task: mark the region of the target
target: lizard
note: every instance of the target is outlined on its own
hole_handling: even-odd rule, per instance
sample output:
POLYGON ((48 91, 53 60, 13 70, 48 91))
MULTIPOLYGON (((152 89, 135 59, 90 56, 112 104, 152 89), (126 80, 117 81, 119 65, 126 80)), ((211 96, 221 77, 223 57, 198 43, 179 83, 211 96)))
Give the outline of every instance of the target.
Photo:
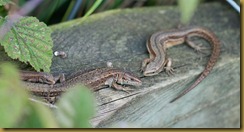
POLYGON ((169 73, 173 74, 174 69, 171 67, 172 63, 172 59, 167 56, 166 51, 167 48, 177 45, 182 44, 185 42, 191 47, 195 49, 196 51, 200 51, 204 48, 193 43, 190 39, 190 38, 195 36, 204 38, 205 39, 211 44, 212 48, 212 52, 209 60, 206 67, 193 84, 182 92, 176 97, 172 100, 169 102, 171 103, 183 96, 190 91, 195 88, 198 84, 204 80, 210 72, 214 66, 219 56, 220 52, 220 42, 219 40, 214 33, 207 29, 202 27, 189 27, 187 28, 186 28, 175 30, 164 32, 166 31, 160 31, 153 34, 151 36, 148 40, 146 45, 149 53, 149 58, 147 58, 143 60, 141 70, 143 71, 143 75, 146 76, 152 76, 157 74, 164 70, 169 74, 169 73))
POLYGON ((56 83, 59 80, 61 82, 65 80, 64 74, 59 74, 58 76, 54 77, 52 74, 44 72, 40 72, 28 71, 20 70, 20 76, 22 81, 34 82, 39 83, 43 83, 52 85, 56 83))
POLYGON ((29 91, 35 95, 45 97, 55 97, 60 95, 64 92, 68 90, 72 87, 80 83, 81 83, 90 88, 91 88, 92 91, 96 91, 100 89, 105 86, 113 87, 113 88, 127 92, 131 90, 133 90, 128 87, 123 86, 126 85, 139 86, 143 83, 142 82, 139 78, 132 74, 132 73, 118 69, 109 67, 105 67, 107 68, 101 68, 93 69, 85 71, 79 71, 72 74, 68 77, 67 76, 66 80, 59 83, 56 83, 52 85, 39 83, 25 82, 23 82, 23 83, 28 91, 29 91))

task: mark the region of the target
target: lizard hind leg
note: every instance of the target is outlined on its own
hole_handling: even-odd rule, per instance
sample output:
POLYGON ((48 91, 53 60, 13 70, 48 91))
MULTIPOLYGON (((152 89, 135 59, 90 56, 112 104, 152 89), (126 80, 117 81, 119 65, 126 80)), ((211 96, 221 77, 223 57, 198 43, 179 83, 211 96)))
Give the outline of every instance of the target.
POLYGON ((167 58, 167 60, 164 68, 165 72, 169 75, 174 75, 174 71, 175 71, 172 67, 172 59, 171 58, 167 58))
POLYGON ((54 77, 55 83, 59 81, 61 83, 65 81, 66 79, 64 74, 62 73, 61 72, 58 76, 54 77))
POLYGON ((205 47, 201 44, 203 43, 197 44, 195 44, 191 39, 190 41, 190 37, 187 37, 186 39, 186 43, 197 52, 201 52, 201 53, 205 54, 207 53, 203 50, 208 50, 210 49, 205 47))

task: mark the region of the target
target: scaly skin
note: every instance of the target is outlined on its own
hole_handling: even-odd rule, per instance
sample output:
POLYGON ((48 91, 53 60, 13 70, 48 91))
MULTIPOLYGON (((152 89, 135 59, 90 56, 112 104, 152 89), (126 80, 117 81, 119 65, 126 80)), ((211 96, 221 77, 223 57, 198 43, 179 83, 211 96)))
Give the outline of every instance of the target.
POLYGON ((177 45, 182 44, 185 42, 190 46, 198 51, 205 49, 196 45, 188 39, 195 36, 200 37, 201 37, 207 40, 212 46, 212 53, 207 65, 204 70, 198 78, 192 85, 177 96, 177 97, 170 101, 171 103, 178 99, 187 93, 194 88, 209 74, 216 62, 219 56, 220 52, 220 42, 214 33, 210 31, 207 29, 200 27, 192 27, 188 28, 171 31, 163 31, 155 33, 151 36, 147 43, 147 47, 149 54, 150 57, 146 59, 142 62, 142 66, 141 70, 143 71, 144 76, 151 76, 156 75, 161 72, 161 71, 166 70, 167 73, 172 73, 173 69, 171 67, 171 63, 172 65, 171 59, 167 57, 166 53, 166 49, 173 46, 177 45))
POLYGON ((26 71, 21 70, 23 71, 20 71, 20 75, 22 80, 24 81, 33 82, 37 82, 44 83, 52 85, 56 83, 55 79, 52 74, 47 73, 43 72, 26 71))
POLYGON ((53 97, 58 96, 62 93, 68 90, 77 84, 81 83, 95 91, 106 85, 114 88, 118 90, 121 90, 126 91, 133 90, 123 86, 121 85, 125 85, 140 86, 142 83, 140 79, 128 72, 113 68, 99 68, 97 69, 86 71, 79 71, 75 73, 70 76, 64 81, 60 83, 57 83, 53 85, 33 83, 29 82, 24 82, 24 86, 25 85, 27 90, 33 93, 34 95, 46 97, 53 97))

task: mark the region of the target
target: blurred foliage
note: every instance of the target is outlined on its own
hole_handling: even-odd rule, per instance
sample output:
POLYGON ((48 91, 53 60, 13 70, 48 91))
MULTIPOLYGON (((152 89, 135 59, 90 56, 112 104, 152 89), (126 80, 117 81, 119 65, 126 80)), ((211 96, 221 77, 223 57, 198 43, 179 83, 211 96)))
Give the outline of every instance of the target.
POLYGON ((196 9, 200 1, 201 0, 179 0, 178 3, 179 3, 179 7, 181 15, 181 21, 183 24, 187 24, 190 20, 192 16, 193 16, 196 9))
MULTIPOLYGON (((92 12, 96 13, 101 12, 108 10, 120 8, 131 8, 143 6, 147 6, 168 5, 176 5, 176 0, 58 0, 52 1, 48 0, 44 0, 41 5, 40 5, 29 15, 32 15, 36 17, 41 21, 43 21, 48 24, 48 25, 57 23, 70 20, 69 18, 74 12, 75 16, 72 19, 89 16, 92 12), (79 8, 75 9, 75 7, 79 2, 79 8), (49 16, 48 19, 40 16, 49 16), (49 5, 50 6, 45 6, 45 5, 49 5)), ((26 0, 22 0, 20 1, 24 1, 26 0)))
POLYGON ((56 112, 56 114, 57 120, 61 127, 68 128, 78 128, 82 127, 83 128, 88 128, 92 126, 89 123, 89 121, 94 114, 95 113, 94 108, 95 107, 94 102, 93 95, 92 97, 91 91, 88 90, 88 88, 84 88, 84 86, 76 86, 71 90, 65 93, 65 94, 57 103, 58 108, 56 112))
POLYGON ((0 0, 0 6, 4 5, 10 2, 12 0, 0 0))
POLYGON ((24 112, 20 113, 21 118, 16 118, 14 119, 18 122, 14 124, 11 124, 11 127, 18 128, 58 128, 59 126, 56 120, 54 115, 51 110, 47 107, 41 104, 32 102, 26 102, 28 103, 24 106, 23 111, 24 112))
POLYGON ((104 0, 97 0, 93 5, 86 13, 83 17, 86 17, 92 14, 99 6, 103 1, 104 0))
MULTIPOLYGON (((102 12, 108 10, 122 8, 132 8, 145 6, 158 6, 177 5, 177 2, 178 3, 181 14, 181 20, 183 23, 187 23, 190 19, 194 12, 197 7, 197 6, 200 1, 211 2, 216 1, 220 2, 224 2, 226 1, 214 0, 51 0, 53 1, 47 0, 43 0, 41 4, 33 11, 29 14, 29 15, 37 17, 39 20, 44 22, 48 25, 59 23, 65 21, 66 21, 77 18, 89 16, 91 13, 95 13, 102 12)), ((19 7, 23 6, 28 0, 11 0, 18 5, 19 5, 19 7)), ((1 8, 0 9, 0 15, 3 12, 1 8)), ((240 3, 238 0, 235 1, 238 1, 240 3)))
POLYGON ((53 15, 54 11, 58 9, 63 5, 68 2, 66 1, 68 0, 46 0, 44 1, 33 11, 28 15, 31 15, 37 17, 38 19, 44 22, 48 22, 52 15, 53 15))
POLYGON ((22 90, 23 88, 20 83, 19 78, 20 78, 18 74, 17 69, 12 66, 13 65, 7 64, 2 64, 0 68, 0 105, 0 126, 1 128, 6 127, 12 127, 17 121, 17 120, 21 118, 21 113, 23 113, 24 109, 25 104, 26 106, 27 100, 27 96, 26 92, 22 90))
MULTIPOLYGON (((39 20, 44 22, 48 24, 48 25, 62 22, 77 18, 89 16, 91 13, 95 13, 102 12, 108 10, 122 8, 132 8, 146 6, 156 6, 177 5, 177 0, 56 0, 52 1, 48 0, 43 0, 43 2, 33 11, 32 11, 29 15, 37 17, 39 20)), ((195 0, 196 2, 193 0, 181 2, 181 0, 179 0, 179 6, 182 12, 182 16, 182 20, 184 20, 188 18, 193 14, 197 4, 199 0, 195 0), (182 4, 183 3, 187 4, 187 7, 182 4)), ((13 0, 18 3, 15 3, 21 7, 24 3, 28 1, 29 0, 13 0)))
POLYGON ((94 113, 94 100, 91 91, 87 88, 80 85, 70 89, 69 91, 63 94, 61 99, 57 103, 57 108, 52 110, 46 106, 40 103, 28 101, 29 96, 24 86, 20 80, 20 77, 17 70, 13 65, 8 63, 5 63, 0 65, 0 118, 0 127, 3 128, 49 128, 66 127, 87 128, 91 127, 89 121, 94 113))
POLYGON ((0 16, 6 16, 7 15, 7 11, 5 10, 4 6, 0 6, 0 16))

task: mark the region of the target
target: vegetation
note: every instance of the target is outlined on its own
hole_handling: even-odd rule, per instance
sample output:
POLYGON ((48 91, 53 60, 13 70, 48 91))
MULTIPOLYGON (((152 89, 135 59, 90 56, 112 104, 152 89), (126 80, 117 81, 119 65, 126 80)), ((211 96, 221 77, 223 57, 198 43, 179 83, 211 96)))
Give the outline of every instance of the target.
POLYGON ((56 103, 56 106, 51 107, 51 109, 39 102, 35 102, 30 100, 28 94, 24 87, 20 80, 17 69, 12 65, 8 63, 5 63, 0 66, 0 104, 1 102, 0 111, 0 127, 3 128, 43 128, 41 127, 49 128, 66 127, 73 128, 82 127, 87 128, 92 126, 89 123, 89 119, 93 116, 94 112, 94 107, 93 98, 91 93, 88 89, 83 86, 77 86, 73 88, 69 91, 63 94, 61 99, 56 103))

